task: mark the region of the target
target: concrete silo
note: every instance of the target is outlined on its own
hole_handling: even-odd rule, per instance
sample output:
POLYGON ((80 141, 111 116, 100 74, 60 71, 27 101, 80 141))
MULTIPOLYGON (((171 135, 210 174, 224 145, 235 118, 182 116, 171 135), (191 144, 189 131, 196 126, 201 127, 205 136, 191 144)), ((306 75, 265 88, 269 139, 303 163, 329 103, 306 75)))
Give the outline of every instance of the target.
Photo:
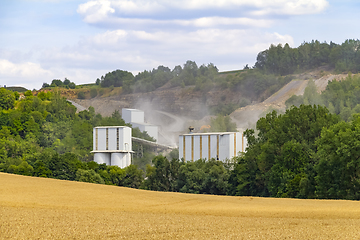
POLYGON ((247 144, 246 138, 244 138, 243 134, 238 132, 214 132, 212 133, 191 133, 187 134, 179 135, 179 158, 182 158, 186 161, 192 161, 200 159, 209 159, 213 158, 217 160, 224 161, 238 155, 239 152, 244 152, 247 144))
POLYGON ((108 165, 115 165, 123 168, 131 164, 132 142, 131 129, 130 127, 122 126, 107 126, 105 127, 97 127, 93 128, 93 145, 94 161, 100 164, 104 163, 108 165))
POLYGON ((142 132, 146 131, 148 135, 152 137, 153 137, 157 142, 159 138, 158 133, 158 126, 147 123, 145 123, 144 113, 145 112, 137 109, 133 109, 123 108, 122 111, 122 118, 124 119, 125 123, 131 123, 134 128, 138 127, 141 132, 142 132))

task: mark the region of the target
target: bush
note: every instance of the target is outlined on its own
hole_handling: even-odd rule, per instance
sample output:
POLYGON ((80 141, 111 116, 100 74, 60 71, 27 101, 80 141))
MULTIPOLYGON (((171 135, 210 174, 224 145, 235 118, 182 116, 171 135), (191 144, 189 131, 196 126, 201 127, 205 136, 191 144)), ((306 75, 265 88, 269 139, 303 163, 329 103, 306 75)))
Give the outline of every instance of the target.
POLYGON ((93 88, 90 90, 90 94, 91 98, 92 98, 96 97, 98 93, 97 94, 97 89, 93 88))
POLYGON ((85 93, 83 91, 79 91, 81 92, 78 92, 78 99, 85 99, 85 93))
POLYGON ((68 83, 70 84, 68 85, 70 89, 75 89, 76 86, 75 83, 71 82, 72 83, 68 83))

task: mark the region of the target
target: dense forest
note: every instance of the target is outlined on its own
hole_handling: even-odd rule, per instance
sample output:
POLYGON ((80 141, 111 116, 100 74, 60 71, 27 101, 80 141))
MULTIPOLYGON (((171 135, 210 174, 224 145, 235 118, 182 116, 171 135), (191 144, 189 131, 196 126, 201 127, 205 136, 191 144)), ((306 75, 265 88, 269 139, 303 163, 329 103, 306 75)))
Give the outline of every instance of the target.
POLYGON ((259 53, 254 67, 268 73, 279 75, 285 75, 292 74, 297 72, 311 69, 325 65, 329 65, 339 72, 346 72, 350 71, 356 73, 360 71, 360 40, 353 40, 349 39, 340 45, 332 42, 329 44, 325 42, 321 44, 319 41, 305 42, 297 48, 292 48, 286 43, 284 47, 280 44, 276 46, 272 45, 266 50, 259 53))
MULTIPOLYGON (((126 125, 119 113, 115 112, 108 118, 95 113, 93 108, 77 113, 74 107, 56 92, 41 92, 35 97, 30 90, 23 95, 1 88, 0 93, 0 171, 17 174, 116 185, 150 190, 208 194, 274 197, 346 199, 360 200, 360 194, 360 104, 360 76, 349 74, 347 78, 340 81, 331 81, 321 94, 317 93, 314 82, 310 81, 303 96, 293 96, 286 102, 287 110, 282 115, 274 111, 259 119, 255 129, 246 129, 245 134, 248 141, 247 151, 225 163, 212 159, 208 160, 202 159, 192 162, 182 162, 174 150, 169 156, 147 154, 146 159, 152 163, 147 165, 140 159, 134 159, 133 164, 123 169, 93 162, 90 152, 92 147, 92 127, 97 126, 126 125)), ((188 61, 183 67, 178 66, 173 70, 162 66, 155 70, 142 72, 135 76, 125 71, 117 70, 97 80, 97 85, 105 87, 120 86, 131 91, 149 91, 165 85, 178 86, 195 85, 194 91, 200 91, 209 84, 213 87, 231 88, 241 94, 251 87, 247 94, 261 94, 274 91, 293 78, 290 74, 322 65, 330 65, 337 71, 351 71, 355 73, 359 71, 358 40, 348 40, 342 44, 310 42, 293 49, 288 46, 272 46, 259 54, 254 68, 241 70, 235 74, 219 74, 216 67, 211 64, 198 67, 195 62, 188 61), (122 80, 118 83, 114 76, 122 80)), ((234 127, 227 116, 216 119, 214 126, 222 122, 230 129, 234 127)), ((133 128, 133 135, 151 140, 147 134, 133 128)))

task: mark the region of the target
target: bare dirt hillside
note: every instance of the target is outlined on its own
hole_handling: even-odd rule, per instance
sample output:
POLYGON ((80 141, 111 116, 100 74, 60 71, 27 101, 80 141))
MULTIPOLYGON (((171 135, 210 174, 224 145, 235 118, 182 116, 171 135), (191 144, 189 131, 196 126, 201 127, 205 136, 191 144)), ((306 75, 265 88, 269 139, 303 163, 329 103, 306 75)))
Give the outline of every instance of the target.
POLYGON ((23 176, 0 173, 0 239, 360 239, 358 228, 360 224, 360 202, 335 200, 309 200, 219 196, 156 192, 119 187, 23 176))
POLYGON ((323 73, 318 70, 306 75, 299 75, 297 80, 293 80, 263 102, 237 109, 230 115, 232 119, 237 125, 238 129, 245 129, 249 127, 253 127, 258 119, 263 116, 265 112, 272 110, 278 110, 281 112, 285 112, 285 101, 293 95, 303 95, 306 87, 309 81, 309 77, 314 80, 316 86, 319 93, 324 91, 329 81, 335 80, 339 80, 343 79, 348 75, 344 74, 327 74, 323 75, 323 73), (308 80, 301 80, 306 79, 308 80))
POLYGON ((185 88, 178 87, 167 89, 160 88, 154 91, 146 93, 142 93, 124 94, 108 97, 107 98, 99 97, 91 99, 75 99, 74 101, 85 107, 93 106, 96 112, 101 114, 104 116, 109 116, 116 110, 121 110, 123 108, 138 108, 147 111, 157 110, 188 117, 195 119, 202 117, 208 113, 207 107, 216 106, 219 102, 228 103, 237 103, 243 98, 238 94, 228 89, 226 90, 214 90, 204 93, 200 91, 193 91, 194 86, 184 87, 185 88))

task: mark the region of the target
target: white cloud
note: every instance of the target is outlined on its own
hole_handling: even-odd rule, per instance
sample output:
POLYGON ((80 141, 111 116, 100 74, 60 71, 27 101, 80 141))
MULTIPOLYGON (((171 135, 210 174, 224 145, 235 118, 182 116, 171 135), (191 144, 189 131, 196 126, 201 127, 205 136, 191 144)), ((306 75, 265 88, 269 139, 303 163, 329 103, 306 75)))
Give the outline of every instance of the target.
POLYGON ((29 61, 14 62, 4 59, 0 59, 0 77, 2 84, 11 85, 21 85, 30 89, 35 88, 40 88, 44 82, 50 83, 52 79, 62 79, 66 77, 77 84, 93 82, 100 76, 116 69, 126 70, 135 73, 162 65, 172 68, 177 65, 181 65, 188 60, 196 61, 200 65, 212 62, 222 71, 242 68, 247 63, 252 66, 255 62, 257 53, 267 48, 272 44, 285 43, 294 44, 291 36, 274 33, 264 33, 258 30, 250 29, 228 29, 206 28, 191 31, 181 30, 166 31, 124 30, 109 30, 97 35, 88 37, 70 46, 61 48, 39 49, 35 60, 29 61))
POLYGON ((0 72, 1 76, 5 77, 7 76, 9 77, 18 76, 26 78, 27 77, 36 77, 41 76, 48 75, 51 73, 48 71, 43 69, 39 64, 31 62, 27 62, 18 64, 13 63, 5 59, 0 59, 0 72))
POLYGON ((328 6, 328 2, 325 0, 275 0, 271 1, 267 0, 194 0, 184 0, 182 1, 160 1, 163 2, 167 2, 177 8, 179 8, 191 10, 196 9, 196 10, 203 9, 229 9, 245 7, 263 9, 269 10, 262 13, 266 14, 270 13, 295 15, 300 14, 310 14, 319 12, 324 10, 328 6))
POLYGON ((184 26, 205 27, 227 26, 232 25, 240 25, 250 27, 268 27, 274 21, 261 19, 242 18, 238 18, 216 17, 204 17, 202 18, 195 19, 189 20, 175 20, 170 22, 175 23, 184 26))
POLYGON ((86 3, 82 4, 80 4, 77 11, 81 14, 85 16, 83 21, 90 23, 94 23, 103 21, 107 19, 109 12, 110 14, 115 12, 115 9, 111 7, 112 2, 107 0, 102 0, 104 1, 90 1, 86 3))
POLYGON ((52 75, 51 71, 43 69, 40 64, 32 62, 14 63, 6 59, 0 59, 0 78, 5 85, 11 86, 20 85, 32 89, 34 86, 39 85, 42 80, 48 78, 52 75))
POLYGON ((162 64, 171 68, 188 60, 193 60, 200 64, 212 62, 217 65, 221 64, 220 70, 228 70, 232 64, 243 64, 246 58, 252 58, 254 62, 251 63, 247 62, 244 63, 254 64, 257 54, 270 46, 269 44, 288 43, 292 46, 294 42, 291 36, 287 35, 281 35, 277 33, 263 33, 257 30, 243 29, 201 29, 193 31, 164 31, 150 32, 133 30, 129 31, 122 31, 119 38, 119 30, 107 31, 103 33, 87 39, 80 44, 84 47, 83 52, 92 55, 96 55, 98 59, 102 59, 104 65, 113 69, 120 68, 134 72, 152 68, 162 64))
POLYGON ((158 24, 162 22, 184 25, 184 17, 192 19, 187 25, 194 25, 198 27, 213 27, 216 25, 243 25, 245 19, 248 22, 244 16, 248 18, 255 18, 251 21, 259 21, 258 18, 262 17, 266 19, 270 16, 275 15, 292 15, 315 14, 325 10, 329 4, 326 0, 275 0, 271 1, 267 0, 177 0, 175 1, 165 0, 94 0, 79 5, 77 12, 84 17, 85 22, 93 24, 103 24, 127 22, 132 23, 130 20, 135 20, 135 23, 144 20, 143 24, 158 24), (230 12, 233 17, 228 17, 230 12))

